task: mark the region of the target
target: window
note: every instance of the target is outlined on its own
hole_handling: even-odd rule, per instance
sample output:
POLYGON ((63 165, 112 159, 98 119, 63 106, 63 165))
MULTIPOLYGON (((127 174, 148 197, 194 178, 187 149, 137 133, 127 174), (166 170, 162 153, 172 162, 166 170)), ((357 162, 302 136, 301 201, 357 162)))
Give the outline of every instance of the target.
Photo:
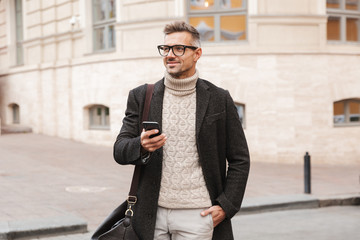
POLYGON ((108 107, 101 105, 95 105, 89 108, 89 128, 92 129, 108 129, 110 128, 110 124, 109 113, 110 115, 109 109, 108 107))
POLYGON ((329 41, 352 42, 360 43, 360 0, 327 0, 327 11, 328 15, 327 32, 327 38, 329 41))
POLYGON ((19 124, 20 122, 20 114, 19 105, 15 103, 9 105, 11 111, 12 119, 12 123, 15 124, 19 124))
POLYGON ((333 111, 334 115, 334 124, 337 125, 360 125, 360 99, 349 99, 347 100, 343 100, 335 102, 334 103, 334 107, 333 111))
POLYGON ((115 32, 116 12, 116 8, 115 4, 116 0, 93 0, 93 25, 94 47, 94 51, 105 51, 114 49, 116 44, 115 41, 115 32))
POLYGON ((16 64, 18 65, 22 65, 23 63, 23 24, 22 5, 22 0, 15 0, 15 20, 16 28, 15 26, 16 32, 16 64))
POLYGON ((190 0, 188 7, 189 23, 197 29, 200 33, 201 41, 215 42, 226 41, 233 41, 246 40, 247 20, 247 15, 246 0, 190 0))
POLYGON ((245 106, 244 104, 236 103, 235 104, 235 105, 237 109, 238 114, 243 127, 244 129, 245 127, 245 106))

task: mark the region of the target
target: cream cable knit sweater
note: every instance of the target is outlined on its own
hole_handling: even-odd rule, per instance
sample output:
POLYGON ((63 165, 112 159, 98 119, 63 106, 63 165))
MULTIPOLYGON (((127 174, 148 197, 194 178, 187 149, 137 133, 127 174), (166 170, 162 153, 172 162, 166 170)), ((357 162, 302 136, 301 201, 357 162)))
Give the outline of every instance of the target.
POLYGON ((196 105, 196 85, 198 77, 198 71, 193 76, 185 79, 174 79, 165 71, 165 88, 163 104, 162 127, 162 131, 166 134, 168 138, 163 150, 163 164, 161 184, 158 204, 162 207, 169 208, 205 208, 211 206, 211 200, 205 184, 203 173, 199 162, 199 158, 196 145, 195 133, 196 105))

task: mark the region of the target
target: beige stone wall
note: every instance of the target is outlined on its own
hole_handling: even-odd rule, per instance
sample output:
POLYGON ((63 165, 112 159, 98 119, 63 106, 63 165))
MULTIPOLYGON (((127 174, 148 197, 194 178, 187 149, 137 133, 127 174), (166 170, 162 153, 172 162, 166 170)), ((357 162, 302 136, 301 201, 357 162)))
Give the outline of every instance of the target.
POLYGON ((74 46, 79 37, 79 24, 71 25, 69 21, 71 17, 79 15, 78 9, 79 1, 53 0, 31 0, 28 5, 27 12, 25 16, 27 23, 25 35, 27 40, 25 42, 24 46, 26 53, 25 64, 35 64, 72 58, 76 55, 75 53, 74 46))
MULTIPOLYGON (((235 101, 246 105, 245 130, 253 161, 299 163, 303 161, 303 156, 308 150, 316 163, 348 164, 360 163, 359 135, 360 126, 333 127, 333 102, 343 99, 360 97, 360 47, 356 44, 329 44, 326 39, 326 15, 325 0, 252 0, 248 5, 248 42, 203 43, 203 55, 198 64, 201 76, 222 87, 229 90, 235 101)), ((112 145, 121 126, 129 90, 143 83, 154 82, 163 77, 164 67, 155 47, 163 42, 162 27, 170 21, 181 19, 186 21, 186 0, 117 0, 116 51, 96 54, 92 52, 91 1, 83 0, 23 0, 25 29, 24 36, 25 66, 14 66, 12 20, 12 16, 9 10, 10 1, 2 0, 0 4, 0 111, 2 124, 11 124, 11 112, 8 106, 13 103, 19 104, 21 124, 31 126, 34 132, 97 144, 112 145), (91 130, 88 126, 88 113, 86 108, 93 104, 101 104, 110 107, 110 130, 91 130), (74 15, 76 20, 74 26, 68 22, 74 15)))
POLYGON ((7 31, 8 29, 6 25, 7 20, 6 17, 7 17, 6 12, 5 5, 4 1, 1 1, 0 4, 0 69, 3 68, 5 68, 5 62, 7 55, 8 50, 7 49, 7 31))
POLYGON ((356 146, 359 142, 360 126, 346 127, 334 127, 332 119, 333 115, 333 102, 342 99, 359 97, 360 82, 356 76, 360 76, 360 69, 356 67, 360 62, 360 57, 356 56, 336 55, 314 55, 310 54, 292 55, 283 54, 279 55, 245 55, 229 57, 206 56, 201 59, 199 66, 202 75, 217 84, 229 90, 233 97, 234 101, 246 104, 246 123, 245 130, 253 160, 278 162, 301 163, 305 152, 309 151, 316 163, 359 163, 360 149, 356 146), (345 69, 352 71, 349 75, 344 76, 345 69), (345 67, 342 63, 347 63, 345 67))
POLYGON ((263 15, 261 14, 284 15, 293 15, 324 14, 325 12, 325 1, 320 0, 258 0, 258 14, 263 15))
MULTIPOLYGON (((80 22, 73 25, 69 24, 70 17, 79 15, 79 0, 23 0, 23 23, 24 29, 23 33, 24 37, 23 45, 24 49, 24 65, 33 65, 65 59, 67 59, 82 55, 84 51, 79 54, 78 51, 84 50, 75 46, 79 46, 78 41, 83 37, 80 31, 80 22)), ((15 16, 13 11, 14 7, 14 0, 0 1, 0 71, 16 65, 14 40, 16 39, 15 26, 15 16), (2 39, 1 32, 6 32, 6 34, 2 39), (5 24, 1 23, 5 18, 5 24)))

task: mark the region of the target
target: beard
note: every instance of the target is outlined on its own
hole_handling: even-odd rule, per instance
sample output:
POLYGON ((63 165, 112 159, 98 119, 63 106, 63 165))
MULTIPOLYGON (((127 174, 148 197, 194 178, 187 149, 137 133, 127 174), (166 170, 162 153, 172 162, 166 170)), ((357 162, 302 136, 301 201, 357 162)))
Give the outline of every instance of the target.
POLYGON ((173 67, 173 68, 167 66, 166 69, 166 70, 170 76, 176 79, 186 78, 191 76, 192 75, 194 74, 189 74, 191 70, 191 68, 183 69, 178 69, 177 67, 173 67))

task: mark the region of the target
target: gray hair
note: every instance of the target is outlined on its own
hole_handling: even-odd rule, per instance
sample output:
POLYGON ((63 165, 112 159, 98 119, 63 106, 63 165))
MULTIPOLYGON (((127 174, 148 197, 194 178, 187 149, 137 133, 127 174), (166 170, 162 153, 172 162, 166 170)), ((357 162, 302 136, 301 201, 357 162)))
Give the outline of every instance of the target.
POLYGON ((165 36, 172 33, 179 32, 187 32, 191 34, 192 38, 192 44, 197 47, 200 47, 200 35, 196 28, 195 28, 189 24, 183 21, 176 21, 166 25, 163 31, 165 35, 165 36))

